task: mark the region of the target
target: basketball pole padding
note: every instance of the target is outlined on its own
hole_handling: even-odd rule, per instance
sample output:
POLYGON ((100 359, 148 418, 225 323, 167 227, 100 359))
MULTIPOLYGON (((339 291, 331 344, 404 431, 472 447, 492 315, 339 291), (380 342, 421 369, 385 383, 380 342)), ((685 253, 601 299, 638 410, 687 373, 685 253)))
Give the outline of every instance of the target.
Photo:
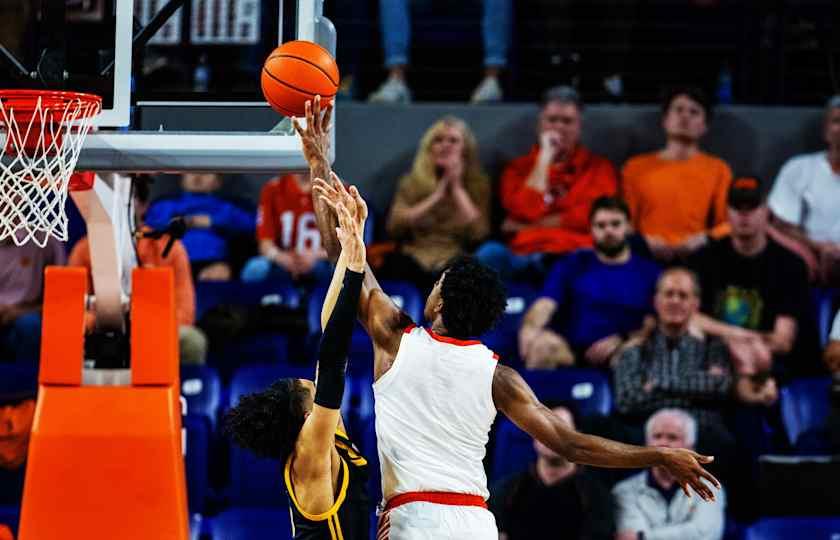
POLYGON ((134 269, 132 276, 131 331, 131 386, 81 386, 84 351, 85 297, 88 281, 86 268, 47 267, 45 275, 39 390, 29 449, 18 540, 54 540, 63 539, 107 540, 161 539, 188 540, 188 516, 182 448, 179 391, 177 327, 175 317, 174 280, 171 268, 134 269))

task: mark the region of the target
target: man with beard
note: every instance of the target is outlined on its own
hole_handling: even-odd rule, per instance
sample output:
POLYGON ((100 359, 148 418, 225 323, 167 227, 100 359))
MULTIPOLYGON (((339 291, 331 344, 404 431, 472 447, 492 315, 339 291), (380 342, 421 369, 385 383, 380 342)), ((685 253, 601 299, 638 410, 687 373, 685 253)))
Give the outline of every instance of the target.
POLYGON ((604 366, 628 339, 630 333, 642 327, 645 316, 652 313, 651 301, 660 269, 655 263, 631 251, 627 239, 630 232, 630 215, 627 205, 620 198, 604 196, 595 200, 590 209, 589 218, 594 248, 578 250, 556 263, 546 280, 542 294, 531 306, 525 316, 519 334, 519 354, 527 368, 548 368, 575 363, 604 366))

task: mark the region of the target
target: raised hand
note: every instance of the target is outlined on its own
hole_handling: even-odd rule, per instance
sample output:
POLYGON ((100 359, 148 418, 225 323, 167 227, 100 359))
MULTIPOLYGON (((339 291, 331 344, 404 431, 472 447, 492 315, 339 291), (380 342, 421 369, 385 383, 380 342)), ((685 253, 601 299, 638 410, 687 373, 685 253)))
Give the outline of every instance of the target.
POLYGON ((321 98, 316 95, 314 100, 305 102, 305 111, 306 127, 303 128, 297 118, 292 118, 292 123, 295 130, 301 138, 304 156, 311 168, 317 165, 326 163, 328 159, 330 139, 332 104, 328 104, 322 109, 320 104, 321 98))
POLYGON ((363 228, 365 222, 368 215, 368 207, 355 186, 346 187, 335 173, 330 174, 330 183, 320 178, 313 179, 313 191, 317 197, 335 211, 338 203, 342 203, 348 210, 353 218, 363 228))
POLYGON ((683 449, 662 448, 663 456, 662 467, 667 470, 682 488, 687 497, 691 496, 690 489, 696 492, 703 500, 710 501, 715 499, 714 493, 704 479, 720 490, 720 483, 714 476, 703 468, 701 464, 706 464, 713 461, 713 457, 701 455, 691 450, 683 449))

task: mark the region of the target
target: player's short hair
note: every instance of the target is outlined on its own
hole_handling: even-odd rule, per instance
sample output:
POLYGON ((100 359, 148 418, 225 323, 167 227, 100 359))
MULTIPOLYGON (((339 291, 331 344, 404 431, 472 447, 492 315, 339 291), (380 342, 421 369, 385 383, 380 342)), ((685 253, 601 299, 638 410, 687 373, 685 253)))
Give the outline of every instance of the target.
POLYGON ((443 304, 442 313, 443 323, 450 336, 461 339, 480 336, 494 327, 505 311, 507 297, 505 288, 497 272, 468 256, 456 258, 446 269, 441 289, 443 304))
POLYGON ((596 213, 601 210, 609 210, 622 213, 629 222, 630 218, 630 211, 628 205, 621 197, 603 195, 594 200, 590 208, 589 217, 590 224, 591 223, 596 213))
POLYGON ((223 431, 238 445, 249 450, 259 457, 275 459, 285 462, 294 449, 296 440, 305 420, 305 401, 310 391, 295 378, 285 378, 276 381, 263 391, 249 394, 241 397, 237 405, 225 413, 223 431))
POLYGON ((831 97, 827 100, 825 110, 826 108, 826 113, 832 112, 831 111, 836 108, 840 108, 840 94, 836 94, 831 97))
POLYGON ((673 101, 679 96, 683 95, 699 104, 704 111, 707 121, 712 117, 713 110, 712 103, 704 91, 698 87, 690 86, 674 86, 663 91, 663 98, 661 104, 663 116, 667 114, 673 101))

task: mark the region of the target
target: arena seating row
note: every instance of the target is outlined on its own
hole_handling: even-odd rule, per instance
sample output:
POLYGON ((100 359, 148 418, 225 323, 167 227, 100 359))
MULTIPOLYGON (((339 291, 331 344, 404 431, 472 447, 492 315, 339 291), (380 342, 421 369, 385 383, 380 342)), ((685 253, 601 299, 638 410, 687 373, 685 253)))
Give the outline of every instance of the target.
MULTIPOLYGON (((293 310, 304 310, 309 332, 305 340, 294 341, 294 337, 281 333, 266 332, 241 338, 225 346, 223 350, 211 350, 208 361, 211 365, 224 366, 223 375, 228 375, 243 359, 284 360, 292 356, 303 361, 314 356, 319 334, 321 305, 326 291, 325 287, 317 288, 305 299, 298 290, 283 282, 266 282, 253 284, 234 282, 198 282, 196 288, 196 319, 198 320, 212 308, 221 305, 257 306, 281 305, 293 310), (300 342, 306 345, 301 351, 300 342)), ((523 315, 538 294, 538 290, 528 283, 508 282, 508 305, 505 315, 496 328, 482 337, 482 341, 501 356, 504 363, 518 366, 517 333, 523 315)), ((840 300, 840 293, 834 289, 813 288, 812 293, 813 306, 822 345, 827 342, 830 328, 840 300)), ((416 321, 422 321, 425 299, 410 282, 382 282, 383 289, 416 321)), ((350 373, 370 373, 372 351, 370 339, 358 324, 352 340, 350 373)))

